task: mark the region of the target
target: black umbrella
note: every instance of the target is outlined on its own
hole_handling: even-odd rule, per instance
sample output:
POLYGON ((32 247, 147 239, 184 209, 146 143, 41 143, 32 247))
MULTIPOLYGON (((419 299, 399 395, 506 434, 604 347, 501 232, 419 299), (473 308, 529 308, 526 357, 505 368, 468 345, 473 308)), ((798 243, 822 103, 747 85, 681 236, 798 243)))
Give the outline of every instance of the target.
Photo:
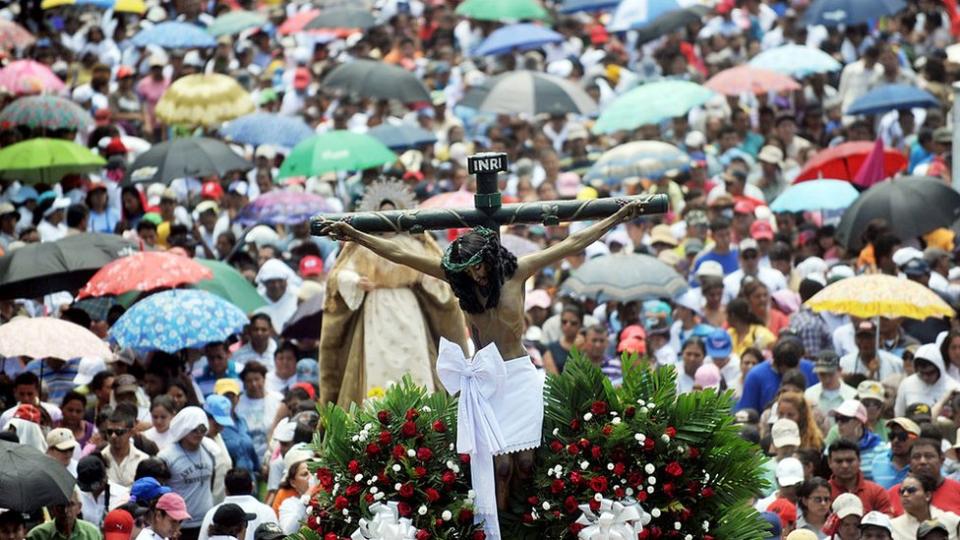
POLYGON ((384 99, 396 99, 402 102, 407 103, 430 100, 429 92, 420 80, 412 73, 398 66, 367 59, 358 59, 341 65, 332 70, 322 81, 323 86, 338 89, 365 97, 384 99))
POLYGON ((533 71, 519 70, 499 75, 469 90, 462 101, 461 105, 486 112, 498 114, 556 114, 575 113, 585 115, 591 114, 597 110, 597 105, 589 95, 578 85, 565 79, 547 74, 533 71))
POLYGON ((637 33, 639 43, 646 43, 666 34, 683 28, 690 24, 700 21, 704 16, 710 12, 710 8, 699 5, 681 9, 668 11, 658 16, 644 25, 635 29, 637 33))
POLYGON ((376 25, 375 19, 369 11, 354 7, 335 7, 331 9, 324 10, 315 18, 310 21, 304 28, 305 30, 334 29, 346 28, 367 29, 376 25))
POLYGON ((396 124, 388 123, 383 123, 369 130, 367 134, 377 139, 392 150, 405 150, 418 147, 427 144, 433 144, 437 142, 437 138, 433 133, 413 124, 407 123, 396 124))
POLYGON ((43 507, 69 503, 76 481, 66 469, 56 461, 30 446, 0 441, 0 507, 19 512, 33 512, 43 507))
POLYGON ((113 260, 134 253, 139 247, 133 242, 116 235, 96 233, 86 233, 69 236, 54 242, 28 244, 0 258, 0 299, 32 298, 55 292, 79 289, 102 267, 113 260))
POLYGON ((325 295, 321 294, 317 294, 312 296, 299 305, 298 308, 285 325, 281 334, 284 339, 319 339, 323 313, 323 307, 325 295))
POLYGON ((248 170, 253 167, 251 163, 237 154, 221 140, 203 137, 179 138, 155 145, 137 158, 129 169, 128 178, 132 183, 148 183, 159 182, 168 184, 176 178, 195 177, 202 177, 216 174, 221 176, 232 170, 248 170))
POLYGON ((934 178, 910 176, 885 181, 875 185, 863 193, 844 213, 837 230, 837 239, 850 249, 861 249, 861 236, 867 225, 872 219, 883 219, 888 223, 894 233, 902 239, 907 240, 920 236, 941 227, 950 227, 960 216, 960 194, 942 181, 934 178))

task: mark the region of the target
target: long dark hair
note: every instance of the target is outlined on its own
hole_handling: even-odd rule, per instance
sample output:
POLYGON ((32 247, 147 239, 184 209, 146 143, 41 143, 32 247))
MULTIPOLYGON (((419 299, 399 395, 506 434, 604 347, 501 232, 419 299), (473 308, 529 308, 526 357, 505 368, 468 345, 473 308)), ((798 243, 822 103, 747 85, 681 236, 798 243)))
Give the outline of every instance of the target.
POLYGON ((443 267, 447 280, 458 299, 461 309, 468 313, 478 314, 498 305, 501 288, 504 282, 511 278, 516 271, 518 265, 516 257, 500 244, 496 234, 486 229, 479 228, 460 237, 451 244, 444 259, 443 267), (475 257, 479 259, 475 264, 487 264, 489 277, 486 291, 487 299, 485 304, 481 303, 476 290, 476 283, 462 266, 475 257))

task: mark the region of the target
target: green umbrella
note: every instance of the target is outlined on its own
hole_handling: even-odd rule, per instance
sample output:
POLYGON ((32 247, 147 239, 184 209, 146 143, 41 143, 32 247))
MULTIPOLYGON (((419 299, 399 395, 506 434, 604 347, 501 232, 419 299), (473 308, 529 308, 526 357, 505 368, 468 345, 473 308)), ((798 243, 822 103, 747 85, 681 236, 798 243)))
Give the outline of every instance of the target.
POLYGON ((311 137, 297 144, 283 162, 278 178, 314 176, 333 171, 355 171, 375 167, 394 162, 398 157, 382 143, 373 137, 342 130, 336 130, 311 137))
POLYGON ((206 29, 208 33, 215 37, 237 34, 245 30, 261 26, 265 24, 268 20, 266 16, 252 11, 239 10, 226 13, 215 18, 214 20, 206 29))
POLYGON ((646 124, 656 124, 666 119, 685 115, 694 107, 701 105, 715 95, 713 91, 698 84, 684 81, 666 80, 642 85, 620 96, 604 109, 592 130, 598 134, 611 133, 622 130, 631 130, 646 124))
POLYGON ((47 138, 36 138, 12 145, 0 150, 0 177, 7 179, 18 180, 30 183, 44 182, 49 183, 59 182, 64 175, 74 173, 82 173, 96 171, 106 164, 104 159, 85 147, 67 140, 47 138))
POLYGON ((248 314, 266 305, 266 301, 262 298, 253 285, 238 271, 228 264, 219 261, 197 258, 196 261, 211 270, 214 278, 197 282, 194 287, 211 293, 221 297, 240 308, 248 314))
POLYGON ((539 19, 548 19, 548 13, 537 0, 467 0, 457 7, 456 14, 477 20, 500 21, 509 20, 513 21, 539 19))

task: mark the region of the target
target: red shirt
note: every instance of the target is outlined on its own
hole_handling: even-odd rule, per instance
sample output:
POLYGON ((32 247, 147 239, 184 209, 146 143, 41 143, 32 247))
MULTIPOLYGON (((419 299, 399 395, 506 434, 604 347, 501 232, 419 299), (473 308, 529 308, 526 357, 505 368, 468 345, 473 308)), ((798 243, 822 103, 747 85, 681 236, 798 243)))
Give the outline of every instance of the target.
MULTIPOLYGON (((942 510, 960 514, 960 482, 950 479, 944 478, 942 484, 933 493, 931 504, 942 510)), ((888 492, 892 507, 894 516, 901 516, 904 512, 901 504, 899 491, 901 486, 899 483, 890 488, 888 492)))
POLYGON ((831 499, 836 499, 840 494, 849 492, 855 494, 862 501, 864 513, 875 511, 891 514, 892 509, 890 499, 883 487, 873 482, 864 479, 862 473, 858 473, 858 482, 855 490, 849 491, 838 484, 832 476, 829 481, 831 489, 831 499))

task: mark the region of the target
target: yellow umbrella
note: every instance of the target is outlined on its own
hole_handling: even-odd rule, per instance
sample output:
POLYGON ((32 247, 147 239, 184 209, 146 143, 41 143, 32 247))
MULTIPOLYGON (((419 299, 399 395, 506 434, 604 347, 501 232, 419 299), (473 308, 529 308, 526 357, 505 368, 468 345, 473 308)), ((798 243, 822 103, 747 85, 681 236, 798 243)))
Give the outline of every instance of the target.
POLYGON ((222 74, 197 74, 184 77, 171 84, 157 104, 156 113, 159 119, 168 124, 176 124, 214 126, 252 112, 255 108, 252 98, 234 79, 222 74))
POLYGON ((902 317, 921 320, 932 317, 952 317, 955 311, 934 292, 924 286, 912 281, 882 274, 872 274, 853 277, 836 282, 826 287, 807 301, 806 305, 816 311, 827 311, 846 314, 861 318, 885 317, 889 318, 902 317))
POLYGON ((111 0, 76 0, 43 0, 40 7, 44 10, 62 6, 79 5, 92 5, 105 8, 110 7, 116 12, 121 12, 142 14, 146 12, 146 5, 144 0, 111 0))

